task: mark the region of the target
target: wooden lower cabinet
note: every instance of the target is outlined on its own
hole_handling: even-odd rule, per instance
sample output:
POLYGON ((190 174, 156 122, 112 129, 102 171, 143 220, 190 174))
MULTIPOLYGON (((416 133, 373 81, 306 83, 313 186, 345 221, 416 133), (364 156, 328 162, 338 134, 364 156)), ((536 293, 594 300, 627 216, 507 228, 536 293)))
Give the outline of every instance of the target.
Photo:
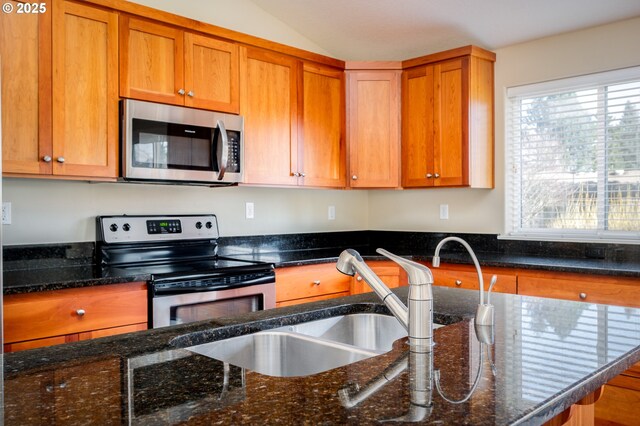
POLYGON ((334 263, 325 263, 323 264, 309 265, 280 268, 276 269, 276 306, 279 307, 349 295, 351 277, 340 273, 336 268, 334 263))
MULTIPOLYGON (((392 261, 366 261, 367 264, 389 288, 394 288, 407 285, 408 279, 405 271, 392 261)), ((358 273, 351 279, 351 290, 350 294, 358 294, 372 291, 371 287, 362 279, 358 273)))
MULTIPOLYGON (((434 285, 475 290, 479 290, 479 281, 475 267, 468 265, 446 264, 442 264, 438 268, 428 265, 434 277, 434 285)), ((518 289, 516 272, 510 269, 485 267, 482 271, 485 292, 488 291, 491 281, 492 275, 497 275, 497 279, 493 292, 516 294, 518 289)))
POLYGON ((121 367, 119 358, 114 357, 74 366, 68 366, 25 374, 18 377, 5 376, 4 387, 5 425, 21 425, 83 424, 118 425, 122 423, 122 411, 121 367), (100 390, 101 404, 86 404, 96 396, 95 391, 100 390), (32 404, 23 403, 28 399, 32 404))
POLYGON ((69 342, 130 332, 147 328, 147 288, 144 282, 98 286, 10 295, 4 296, 4 334, 5 352, 36 348, 69 342))

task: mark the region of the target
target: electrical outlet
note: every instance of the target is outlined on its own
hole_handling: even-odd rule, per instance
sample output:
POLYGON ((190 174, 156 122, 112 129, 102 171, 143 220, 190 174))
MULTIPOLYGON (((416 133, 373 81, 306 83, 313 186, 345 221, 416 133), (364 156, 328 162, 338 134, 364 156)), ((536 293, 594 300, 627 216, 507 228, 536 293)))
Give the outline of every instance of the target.
POLYGON ((336 218, 336 211, 335 206, 331 205, 329 206, 328 207, 328 220, 335 220, 336 218))
POLYGON ((254 207, 254 203, 252 202, 246 202, 245 207, 245 218, 248 219, 254 219, 254 212, 255 214, 254 207))
POLYGON ((449 209, 448 204, 441 204, 440 207, 440 219, 443 220, 448 220, 449 218, 449 209))
POLYGON ((2 205, 2 224, 7 224, 7 225, 11 224, 11 202, 3 202, 2 205))

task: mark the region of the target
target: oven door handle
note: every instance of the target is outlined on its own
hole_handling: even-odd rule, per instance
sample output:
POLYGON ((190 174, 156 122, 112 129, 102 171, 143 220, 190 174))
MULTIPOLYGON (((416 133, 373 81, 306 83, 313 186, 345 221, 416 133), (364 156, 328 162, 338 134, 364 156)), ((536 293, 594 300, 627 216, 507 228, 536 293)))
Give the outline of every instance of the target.
POLYGON ((217 142, 217 140, 212 143, 217 151, 217 156, 220 160, 218 166, 219 164, 219 169, 218 180, 223 180, 228 165, 229 147, 228 135, 227 134, 226 129, 222 120, 217 120, 217 125, 216 125, 219 130, 222 141, 221 147, 217 142))

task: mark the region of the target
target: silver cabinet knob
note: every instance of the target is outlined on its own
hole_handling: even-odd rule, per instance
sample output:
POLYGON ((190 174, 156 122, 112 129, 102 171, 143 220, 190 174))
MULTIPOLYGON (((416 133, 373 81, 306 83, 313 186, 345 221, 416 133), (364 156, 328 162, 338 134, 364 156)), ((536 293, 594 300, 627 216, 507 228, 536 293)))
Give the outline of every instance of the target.
POLYGON ((194 97, 194 93, 193 91, 189 91, 187 94, 187 96, 192 97, 194 97))
POLYGON ((84 316, 86 312, 85 311, 84 309, 79 309, 75 311, 78 316, 84 316))
POLYGON ((180 95, 184 95, 185 94, 185 90, 181 88, 182 89, 179 89, 177 93, 180 95))
POLYGON ((294 172, 293 175, 295 177, 300 177, 300 173, 298 172, 294 172))
POLYGON ((441 176, 437 173, 435 173, 434 176, 434 178, 438 178, 441 176))
POLYGON ((299 177, 306 177, 306 173, 302 172, 298 174, 301 176, 299 177))
POLYGON ((48 393, 49 393, 53 392, 53 386, 51 385, 47 385, 45 388, 48 393))
POLYGON ((585 300, 587 298, 587 294, 583 292, 579 294, 579 298, 582 300, 585 300))
POLYGON ((456 280, 455 283, 456 286, 460 286, 462 285, 462 281, 460 280, 456 280))
POLYGON ((357 175, 353 175, 352 178, 352 180, 357 180, 358 179, 357 175))
POLYGON ((319 280, 314 280, 313 283, 314 285, 319 286, 321 283, 321 281, 319 280))
POLYGON ((359 274, 356 279, 358 281, 362 281, 363 279, 359 274))
POLYGON ((58 157, 57 160, 57 162, 62 163, 66 162, 65 161, 65 158, 63 157, 58 157))
POLYGON ((52 157, 47 155, 46 155, 41 159, 45 162, 48 163, 52 161, 52 157))
POLYGON ((65 382, 63 382, 59 384, 58 387, 59 389, 63 389, 67 387, 67 383, 65 382))
POLYGON ((432 178, 433 176, 433 174, 431 173, 427 173, 426 176, 426 178, 432 178))

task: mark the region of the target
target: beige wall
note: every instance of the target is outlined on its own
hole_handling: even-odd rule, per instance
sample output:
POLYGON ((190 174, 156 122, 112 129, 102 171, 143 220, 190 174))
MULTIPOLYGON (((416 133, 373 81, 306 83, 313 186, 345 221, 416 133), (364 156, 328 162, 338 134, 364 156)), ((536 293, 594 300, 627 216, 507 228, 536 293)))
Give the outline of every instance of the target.
MULTIPOLYGON (((504 133, 503 98, 506 87, 562 77, 640 64, 640 51, 636 45, 640 37, 640 18, 507 47, 497 51, 496 80, 496 190, 447 189, 392 191, 350 191, 240 187, 216 188, 152 185, 97 184, 27 179, 3 179, 3 200, 12 202, 13 224, 3 226, 3 244, 22 244, 95 240, 94 217, 100 214, 133 214, 213 212, 219 215, 222 236, 371 229, 495 233, 503 232, 504 212, 504 133), (248 200, 255 203, 256 219, 244 220, 244 205, 248 200), (440 204, 448 204, 450 219, 441 221, 438 217, 440 204), (326 220, 328 205, 336 205, 337 218, 334 222, 326 220)), ((322 53, 321 49, 246 0, 215 2, 217 9, 211 9, 209 0, 192 0, 188 8, 181 2, 166 0, 139 0, 138 2, 176 12, 229 28, 322 53)))
POLYGON ((354 191, 236 187, 217 188, 162 185, 95 183, 30 179, 3 179, 3 200, 12 202, 12 224, 3 226, 3 243, 8 245, 58 242, 95 241, 95 216, 114 214, 166 214, 217 213, 221 236, 353 230, 367 229, 367 193, 354 191), (255 219, 245 219, 245 202, 253 202, 255 206, 255 219), (328 205, 336 206, 336 220, 328 220, 328 205))
POLYGON ((640 39, 640 18, 559 35, 498 49, 495 68, 496 184, 495 190, 450 189, 444 190, 369 191, 369 228, 383 230, 403 230, 499 233, 504 231, 504 97, 507 87, 619 68, 640 65, 640 50, 637 46, 640 39), (439 204, 449 204, 449 220, 439 220, 439 204))

